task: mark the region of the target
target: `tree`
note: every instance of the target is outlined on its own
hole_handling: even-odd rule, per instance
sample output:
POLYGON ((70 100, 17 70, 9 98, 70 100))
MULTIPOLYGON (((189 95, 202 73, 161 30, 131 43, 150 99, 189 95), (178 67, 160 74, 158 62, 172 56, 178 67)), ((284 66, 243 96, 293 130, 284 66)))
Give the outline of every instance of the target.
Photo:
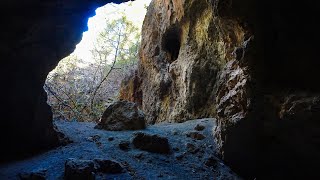
POLYGON ((61 118, 70 120, 75 119, 79 121, 97 121, 103 112, 107 104, 111 102, 116 97, 119 90, 121 81, 127 73, 128 73, 137 65, 137 55, 140 39, 139 29, 135 26, 123 16, 114 20, 108 21, 104 30, 99 35, 91 51, 93 58, 93 62, 85 67, 80 67, 77 65, 83 61, 76 56, 71 55, 62 60, 54 71, 49 74, 44 88, 48 94, 48 102, 52 107, 55 118, 61 118))

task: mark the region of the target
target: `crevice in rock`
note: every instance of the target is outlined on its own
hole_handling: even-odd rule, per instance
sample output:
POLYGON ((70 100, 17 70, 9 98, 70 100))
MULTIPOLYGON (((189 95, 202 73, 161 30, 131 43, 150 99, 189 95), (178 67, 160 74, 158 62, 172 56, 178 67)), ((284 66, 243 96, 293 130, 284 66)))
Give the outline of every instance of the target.
POLYGON ((165 33, 162 39, 162 48, 168 55, 169 56, 168 61, 171 63, 177 59, 178 58, 181 44, 181 29, 177 26, 179 25, 174 25, 168 29, 165 33))

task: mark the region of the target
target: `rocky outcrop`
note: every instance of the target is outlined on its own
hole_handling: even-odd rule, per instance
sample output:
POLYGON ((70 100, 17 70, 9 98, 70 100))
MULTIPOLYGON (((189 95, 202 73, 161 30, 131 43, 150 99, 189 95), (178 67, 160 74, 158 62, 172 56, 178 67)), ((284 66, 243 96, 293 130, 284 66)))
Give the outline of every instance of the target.
MULTIPOLYGON (((74 50, 76 45, 81 39, 82 33, 87 27, 87 18, 93 15, 96 8, 112 1, 113 0, 95 1, 44 1, 34 0, 23 2, 15 0, 6 0, 1 2, 2 21, 0 50, 1 58, 1 67, 0 76, 2 77, 1 100, 3 105, 1 109, 1 114, 0 139, 2 150, 0 156, 0 161, 10 160, 33 154, 37 151, 59 145, 59 139, 53 129, 52 120, 52 116, 50 108, 46 103, 46 94, 43 89, 43 85, 47 75, 57 64, 61 59, 69 54, 74 50), (10 9, 10 14, 5 12, 10 9)), ((120 3, 122 0, 114 0, 113 2, 120 3)))
POLYGON ((127 101, 118 101, 114 103, 108 106, 108 107, 103 114, 100 120, 100 121, 95 128, 109 130, 113 131, 130 130, 135 130, 144 129, 146 125, 145 124, 145 118, 144 114, 138 107, 135 103, 127 101))
POLYGON ((130 80, 127 80, 127 85, 123 85, 123 90, 119 97, 122 99, 133 100, 138 103, 146 114, 146 119, 148 123, 156 123, 167 120, 174 122, 180 122, 197 117, 206 117, 214 114, 215 110, 213 106, 208 105, 209 97, 213 92, 216 74, 223 63, 220 59, 226 54, 218 54, 217 49, 222 48, 221 44, 213 42, 222 42, 222 38, 218 33, 214 24, 218 23, 214 18, 213 9, 211 3, 206 1, 174 1, 162 0, 160 1, 153 1, 148 8, 148 12, 143 24, 141 48, 139 53, 140 55, 140 63, 138 71, 130 80), (139 78, 139 87, 132 88, 131 82, 138 81, 139 78), (130 97, 129 94, 141 94, 141 98, 130 97), (135 93, 135 89, 140 91, 135 93))
POLYGON ((287 0, 279 2, 246 0, 242 1, 224 0, 187 0, 183 1, 167 0, 154 0, 149 7, 144 23, 142 33, 142 42, 140 50, 140 63, 136 74, 126 82, 140 81, 135 88, 125 88, 130 86, 123 85, 125 90, 119 97, 137 102, 145 113, 147 122, 152 124, 164 121, 179 122, 190 119, 206 117, 216 117, 218 126, 214 129, 215 139, 218 146, 218 152, 223 160, 244 177, 261 179, 308 178, 320 177, 316 172, 316 164, 320 155, 318 138, 320 134, 318 119, 317 97, 320 92, 317 76, 317 69, 320 65, 317 59, 317 50, 313 44, 319 40, 313 19, 317 11, 313 3, 309 2, 298 3, 287 0), (139 98, 133 97, 129 94, 140 94, 139 98), (303 9, 308 12, 299 13, 303 9))

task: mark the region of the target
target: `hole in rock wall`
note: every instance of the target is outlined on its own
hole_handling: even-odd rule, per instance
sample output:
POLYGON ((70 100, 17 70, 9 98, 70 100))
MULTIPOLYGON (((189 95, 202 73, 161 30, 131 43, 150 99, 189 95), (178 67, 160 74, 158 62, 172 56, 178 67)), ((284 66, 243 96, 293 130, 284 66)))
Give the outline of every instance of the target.
POLYGON ((176 25, 174 25, 174 26, 168 29, 165 33, 162 40, 162 49, 168 54, 169 58, 168 60, 170 63, 174 61, 178 58, 181 44, 181 29, 176 25))
POLYGON ((117 100, 121 82, 124 77, 134 72, 137 66, 142 23, 146 12, 146 8, 151 1, 137 0, 136 1, 119 4, 108 4, 96 10, 96 15, 88 19, 88 31, 84 32, 82 40, 76 47, 75 51, 60 61, 56 68, 48 74, 44 87, 48 97, 47 103, 51 106, 54 120, 59 119, 77 121, 98 121, 106 108, 109 104, 117 100))

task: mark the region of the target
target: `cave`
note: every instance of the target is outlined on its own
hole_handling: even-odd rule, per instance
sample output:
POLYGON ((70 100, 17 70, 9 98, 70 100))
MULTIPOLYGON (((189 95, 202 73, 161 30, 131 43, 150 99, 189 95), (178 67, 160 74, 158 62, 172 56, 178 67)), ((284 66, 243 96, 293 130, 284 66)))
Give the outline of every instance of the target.
MULTIPOLYGON (((318 3, 309 0, 301 2, 286 1, 260 1, 252 0, 238 1, 224 0, 204 1, 185 1, 183 5, 177 1, 162 0, 163 1, 153 1, 153 6, 149 7, 147 17, 149 21, 145 20, 140 56, 141 62, 135 77, 138 84, 131 89, 124 89, 124 99, 138 99, 139 103, 149 115, 149 119, 157 118, 155 122, 163 122, 168 117, 174 117, 183 122, 188 118, 206 117, 213 114, 218 128, 213 129, 220 157, 229 167, 242 177, 249 179, 284 179, 288 178, 319 179, 318 166, 320 159, 319 141, 320 133, 319 116, 319 95, 318 70, 319 66, 317 45, 319 41, 317 21, 318 3), (188 95, 194 95, 192 78, 183 76, 191 69, 203 72, 213 66, 215 67, 218 80, 212 86, 216 87, 215 92, 207 92, 208 102, 196 113, 188 111, 188 95), (175 98, 167 94, 159 99, 158 80, 167 78, 168 65, 155 64, 154 56, 150 54, 155 45, 167 54, 169 63, 181 61, 180 67, 171 67, 183 82, 188 82, 183 84, 173 84, 171 88, 179 88, 169 92, 178 92, 175 98), (243 48, 244 58, 233 59, 232 51, 237 48, 243 48), (192 57, 196 68, 182 68, 184 63, 187 64, 192 57), (187 52, 195 53, 206 52, 208 56, 189 56, 187 52), (172 114, 174 105, 181 108, 181 112, 172 114), (181 29, 175 26, 176 23, 181 23, 181 29), (196 43, 190 48, 186 43, 196 43), (135 95, 139 94, 138 98, 131 97, 131 94, 135 95), (181 36, 182 29, 187 33, 181 36), (180 89, 184 96, 179 96, 180 89), (177 58, 182 55, 188 58, 177 58), (203 22, 203 26, 199 26, 199 22, 203 22), (210 64, 209 59, 216 62, 210 64), (198 47, 197 41, 202 42, 198 47)), ((56 66, 59 60, 71 53, 81 38, 82 33, 86 28, 86 19, 94 14, 96 8, 110 2, 120 3, 124 1, 43 1, 20 2, 11 0, 1 2, 3 9, 10 9, 10 13, 2 14, 4 20, 1 30, 1 73, 3 86, 1 88, 2 99, 0 135, 1 151, 0 160, 4 167, 7 162, 17 160, 47 151, 62 144, 63 134, 56 131, 52 121, 52 114, 46 102, 46 96, 43 87, 47 74, 56 66)))
POLYGON ((168 60, 170 63, 174 61, 178 58, 181 44, 181 29, 176 25, 175 25, 171 27, 164 33, 162 40, 162 49, 167 53, 169 57, 168 60))

